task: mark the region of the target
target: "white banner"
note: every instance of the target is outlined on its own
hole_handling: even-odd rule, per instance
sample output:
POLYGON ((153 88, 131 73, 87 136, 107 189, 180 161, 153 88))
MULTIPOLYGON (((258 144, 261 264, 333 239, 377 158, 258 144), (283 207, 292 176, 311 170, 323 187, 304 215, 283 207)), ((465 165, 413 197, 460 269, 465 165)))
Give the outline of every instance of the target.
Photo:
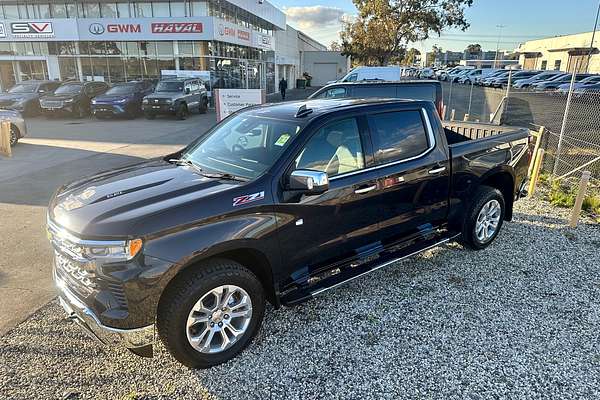
POLYGON ((229 115, 243 108, 255 105, 264 104, 266 100, 266 92, 262 89, 215 89, 215 100, 217 116, 217 121, 220 121, 229 115))

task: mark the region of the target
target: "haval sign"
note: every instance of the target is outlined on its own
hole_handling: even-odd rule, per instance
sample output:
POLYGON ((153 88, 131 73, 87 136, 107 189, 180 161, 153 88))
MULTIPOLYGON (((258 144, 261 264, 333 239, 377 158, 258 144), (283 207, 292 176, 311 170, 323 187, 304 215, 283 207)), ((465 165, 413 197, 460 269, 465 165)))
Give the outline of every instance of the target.
POLYGON ((151 29, 152 33, 159 34, 169 34, 192 33, 203 33, 203 27, 202 23, 198 22, 158 22, 151 24, 151 29))
POLYGON ((11 26, 11 33, 13 37, 22 38, 33 38, 54 37, 54 32, 53 27, 51 22, 12 22, 10 26, 11 26))

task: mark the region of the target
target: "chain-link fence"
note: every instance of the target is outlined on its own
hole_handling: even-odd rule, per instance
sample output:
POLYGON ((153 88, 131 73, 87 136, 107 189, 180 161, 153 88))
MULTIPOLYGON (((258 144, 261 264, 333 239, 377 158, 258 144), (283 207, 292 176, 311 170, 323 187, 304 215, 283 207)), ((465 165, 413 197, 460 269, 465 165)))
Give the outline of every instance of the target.
POLYGON ((444 99, 447 109, 446 118, 464 119, 466 114, 470 121, 488 122, 493 116, 493 122, 505 125, 523 126, 536 131, 544 127, 541 147, 546 151, 542 171, 560 179, 579 178, 585 169, 592 172, 592 184, 596 186, 600 185, 600 90, 590 90, 574 82, 566 88, 556 90, 539 91, 531 89, 499 88, 484 87, 468 84, 443 82, 444 99))

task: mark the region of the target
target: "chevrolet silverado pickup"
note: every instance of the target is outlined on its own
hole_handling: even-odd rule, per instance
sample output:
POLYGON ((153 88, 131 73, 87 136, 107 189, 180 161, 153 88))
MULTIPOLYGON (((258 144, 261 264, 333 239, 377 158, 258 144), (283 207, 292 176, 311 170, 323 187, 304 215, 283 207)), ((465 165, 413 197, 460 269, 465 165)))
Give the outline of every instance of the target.
POLYGON ((229 116, 180 152, 106 172, 62 186, 50 201, 48 212, 48 234, 55 251, 53 275, 66 314, 102 343, 124 346, 141 356, 152 356, 152 345, 160 339, 172 355, 186 366, 205 369, 231 359, 248 345, 261 325, 267 300, 276 307, 296 304, 409 256, 456 239, 471 249, 485 249, 497 236, 504 222, 512 219, 514 201, 524 194, 530 150, 528 129, 479 124, 442 123, 432 102, 391 99, 320 99, 250 107, 229 116))

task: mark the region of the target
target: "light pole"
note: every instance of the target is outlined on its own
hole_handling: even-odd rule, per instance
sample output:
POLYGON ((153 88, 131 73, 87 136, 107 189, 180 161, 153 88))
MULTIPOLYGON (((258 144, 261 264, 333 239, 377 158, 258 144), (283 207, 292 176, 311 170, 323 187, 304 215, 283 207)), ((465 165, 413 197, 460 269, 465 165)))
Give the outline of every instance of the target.
POLYGON ((505 25, 496 25, 496 26, 499 30, 497 45, 494 62, 494 68, 497 68, 497 64, 499 52, 499 47, 501 38, 502 30, 502 29, 506 27, 505 25))
POLYGON ((596 16, 594 28, 591 41, 590 44, 590 48, 587 59, 585 72, 587 73, 589 69, 589 66, 594 47, 593 46, 598 23, 598 21, 600 14, 600 2, 599 2, 596 16))

